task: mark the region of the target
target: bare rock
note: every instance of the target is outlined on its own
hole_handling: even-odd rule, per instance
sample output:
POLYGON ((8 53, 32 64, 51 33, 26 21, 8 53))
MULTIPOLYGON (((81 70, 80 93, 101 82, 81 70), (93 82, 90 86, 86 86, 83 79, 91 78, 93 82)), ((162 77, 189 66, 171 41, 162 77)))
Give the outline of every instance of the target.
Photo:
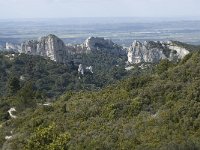
POLYGON ((21 52, 24 53, 34 55, 38 55, 43 56, 47 58, 49 58, 54 61, 61 62, 65 62, 66 57, 67 53, 67 50, 65 45, 63 41, 56 36, 51 34, 50 35, 43 37, 37 40, 25 41, 27 42, 22 43, 21 48, 21 52))
POLYGON ((129 47, 128 52, 128 62, 131 64, 144 63, 142 62, 152 63, 156 63, 160 61, 162 59, 167 59, 171 61, 175 61, 182 58, 189 53, 189 50, 186 49, 177 45, 171 41, 166 42, 154 41, 146 41, 143 43, 142 43, 138 41, 134 41, 132 45, 129 47))

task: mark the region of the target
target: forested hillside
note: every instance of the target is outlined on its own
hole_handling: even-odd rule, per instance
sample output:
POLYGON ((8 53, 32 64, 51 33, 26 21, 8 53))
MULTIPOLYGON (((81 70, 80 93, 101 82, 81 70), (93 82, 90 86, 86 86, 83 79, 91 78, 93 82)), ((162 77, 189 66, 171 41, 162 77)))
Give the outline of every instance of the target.
POLYGON ((1 100, 3 106, 0 113, 6 112, 11 107, 16 107, 16 118, 12 118, 7 114, 2 115, 0 127, 0 143, 3 149, 11 149, 15 150, 19 149, 40 150, 85 149, 142 149, 140 150, 149 149, 168 149, 172 150, 181 149, 200 149, 200 55, 200 51, 188 55, 176 65, 166 60, 162 60, 157 66, 152 74, 144 74, 139 76, 133 75, 129 78, 106 87, 98 91, 91 91, 67 92, 58 98, 55 102, 48 105, 42 105, 37 102, 34 94, 29 85, 19 90, 16 95, 5 97, 1 100), (26 106, 18 105, 18 102, 24 99, 26 103, 26 106), (5 136, 11 136, 6 141, 5 136))
POLYGON ((19 81, 19 87, 23 87, 26 82, 32 82, 34 90, 43 97, 51 98, 55 98, 62 94, 63 92, 73 90, 73 91, 88 90, 93 90, 101 88, 106 85, 113 83, 118 80, 119 80, 128 75, 125 69, 125 58, 123 57, 111 56, 113 55, 102 52, 92 54, 84 55, 84 54, 76 56, 75 59, 79 62, 70 61, 66 64, 61 64, 39 56, 25 55, 27 54, 9 53, 5 52, 0 54, 0 96, 4 96, 9 95, 9 85, 12 82, 13 78, 19 81), (85 71, 84 75, 78 74, 78 67, 81 62, 85 66, 93 66, 93 74, 89 71, 85 71))

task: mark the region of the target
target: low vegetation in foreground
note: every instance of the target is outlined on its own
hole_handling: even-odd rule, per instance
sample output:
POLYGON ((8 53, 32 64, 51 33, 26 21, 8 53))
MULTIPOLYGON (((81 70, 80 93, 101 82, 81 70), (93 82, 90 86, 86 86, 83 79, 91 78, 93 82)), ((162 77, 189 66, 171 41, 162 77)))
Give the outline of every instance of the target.
POLYGON ((68 92, 59 97, 55 102, 47 105, 38 104, 34 90, 31 84, 27 84, 23 89, 18 90, 16 85, 10 89, 17 94, 9 97, 3 97, 1 105, 0 143, 2 149, 7 149, 20 150, 24 149, 31 150, 61 150, 68 149, 72 150, 83 149, 139 149, 143 150, 156 149, 168 150, 187 149, 200 149, 200 56, 200 52, 193 52, 187 56, 176 65, 166 60, 161 61, 155 69, 154 73, 150 75, 134 76, 109 86, 99 91, 77 92, 68 92), (12 106, 16 108, 16 118, 10 118, 9 114, 3 116, 2 113, 7 111, 10 107, 7 102, 12 102, 12 106), (11 136, 10 139, 5 139, 6 136, 11 136), (20 101, 24 101, 22 106, 20 101))

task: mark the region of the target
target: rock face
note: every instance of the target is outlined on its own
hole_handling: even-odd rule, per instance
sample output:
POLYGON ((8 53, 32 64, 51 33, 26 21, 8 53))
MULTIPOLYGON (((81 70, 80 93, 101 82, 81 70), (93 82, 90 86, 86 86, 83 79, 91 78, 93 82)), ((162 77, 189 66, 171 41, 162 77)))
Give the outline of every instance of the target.
POLYGON ((47 58, 47 57, 54 61, 59 62, 65 62, 65 60, 67 56, 67 49, 63 41, 54 35, 49 35, 44 37, 43 37, 37 40, 35 40, 27 41, 21 44, 21 52, 24 53, 34 55, 38 55, 43 56, 47 58))
POLYGON ((134 41, 133 43, 128 50, 128 62, 131 64, 136 64, 144 62, 152 63, 156 63, 160 61, 162 59, 167 59, 171 61, 181 59, 190 52, 186 49, 181 47, 170 41, 170 42, 151 41, 142 43, 138 41, 134 41))
POLYGON ((84 43, 79 46, 84 50, 85 50, 85 54, 86 53, 97 51, 101 51, 114 54, 119 55, 125 55, 126 53, 124 49, 120 46, 116 44, 110 40, 98 37, 89 37, 84 43))
POLYGON ((16 51, 20 50, 20 46, 18 45, 7 42, 6 43, 6 50, 9 51, 16 51))
POLYGON ((78 72, 79 74, 84 75, 84 69, 82 64, 79 64, 78 72))
POLYGON ((49 35, 36 40, 32 40, 24 42, 21 44, 21 48, 20 52, 23 53, 33 55, 39 55, 48 58, 57 62, 61 62, 65 63, 66 60, 72 56, 70 55, 78 54, 94 52, 101 51, 118 55, 126 55, 126 53, 123 47, 119 46, 111 41, 103 38, 93 37, 88 38, 83 44, 77 45, 65 45, 63 41, 54 35, 49 35))
POLYGON ((85 69, 89 71, 89 72, 93 74, 94 72, 93 71, 93 67, 91 66, 87 66, 85 69))
MULTIPOLYGON (((74 54, 93 53, 97 52, 102 52, 110 54, 117 56, 128 55, 128 63, 132 64, 143 63, 141 62, 158 63, 161 59, 176 60, 181 59, 190 52, 186 49, 180 46, 173 42, 150 41, 142 43, 138 41, 134 41, 132 45, 129 47, 128 52, 123 47, 116 44, 110 40, 98 37, 88 37, 83 44, 75 45, 65 45, 63 41, 54 35, 51 34, 47 36, 42 37, 37 40, 33 40, 27 41, 22 43, 19 52, 32 55, 39 55, 57 62, 65 63, 72 60, 77 59, 74 54)), ((7 43, 6 45, 6 49, 19 49, 15 45, 7 43)))
POLYGON ((81 63, 80 65, 79 63, 78 72, 80 75, 84 75, 86 71, 87 74, 89 72, 93 74, 94 72, 93 71, 93 67, 92 66, 88 66, 84 67, 81 63))
POLYGON ((32 55, 37 55, 37 45, 39 42, 35 40, 31 40, 29 41, 23 42, 21 45, 21 51, 19 52, 32 55))

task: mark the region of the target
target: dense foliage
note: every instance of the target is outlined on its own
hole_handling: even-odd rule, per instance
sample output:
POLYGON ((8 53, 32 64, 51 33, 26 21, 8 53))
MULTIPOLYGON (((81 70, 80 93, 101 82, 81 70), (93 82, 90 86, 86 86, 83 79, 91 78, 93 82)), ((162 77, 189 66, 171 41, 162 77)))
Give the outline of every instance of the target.
POLYGON ((104 86, 114 82, 128 75, 124 68, 125 57, 110 56, 112 55, 101 52, 97 53, 93 53, 86 55, 82 55, 76 56, 79 63, 70 62, 67 64, 59 64, 54 62, 50 60, 47 60, 39 56, 33 56, 22 54, 21 55, 17 54, 13 54, 7 53, 0 53, 0 96, 5 96, 10 94, 18 89, 12 89, 12 84, 19 84, 17 88, 23 87, 24 83, 31 81, 34 85, 34 89, 39 92, 44 96, 50 98, 54 98, 60 95, 67 90, 67 91, 74 90, 72 91, 87 90, 92 90, 101 88, 104 86), (78 66, 81 62, 85 66, 93 66, 93 73, 89 72, 90 71, 85 72, 84 76, 80 76, 78 73, 78 66), (15 83, 19 81, 21 83, 15 83))
MULTIPOLYGON (((194 52, 187 56, 176 65, 172 64, 164 59, 157 67, 154 73, 150 75, 134 76, 98 91, 78 92, 67 92, 50 105, 40 105, 36 103, 36 107, 27 107, 27 109, 17 110, 17 119, 10 119, 8 115, 6 121, 0 125, 0 145, 5 149, 57 149, 55 150, 64 149, 131 149, 167 149, 200 149, 200 57, 200 52, 194 52), (7 135, 13 136, 8 140, 4 140, 7 135)), ((16 95, 3 101, 8 101, 12 98, 17 100, 16 95)))

